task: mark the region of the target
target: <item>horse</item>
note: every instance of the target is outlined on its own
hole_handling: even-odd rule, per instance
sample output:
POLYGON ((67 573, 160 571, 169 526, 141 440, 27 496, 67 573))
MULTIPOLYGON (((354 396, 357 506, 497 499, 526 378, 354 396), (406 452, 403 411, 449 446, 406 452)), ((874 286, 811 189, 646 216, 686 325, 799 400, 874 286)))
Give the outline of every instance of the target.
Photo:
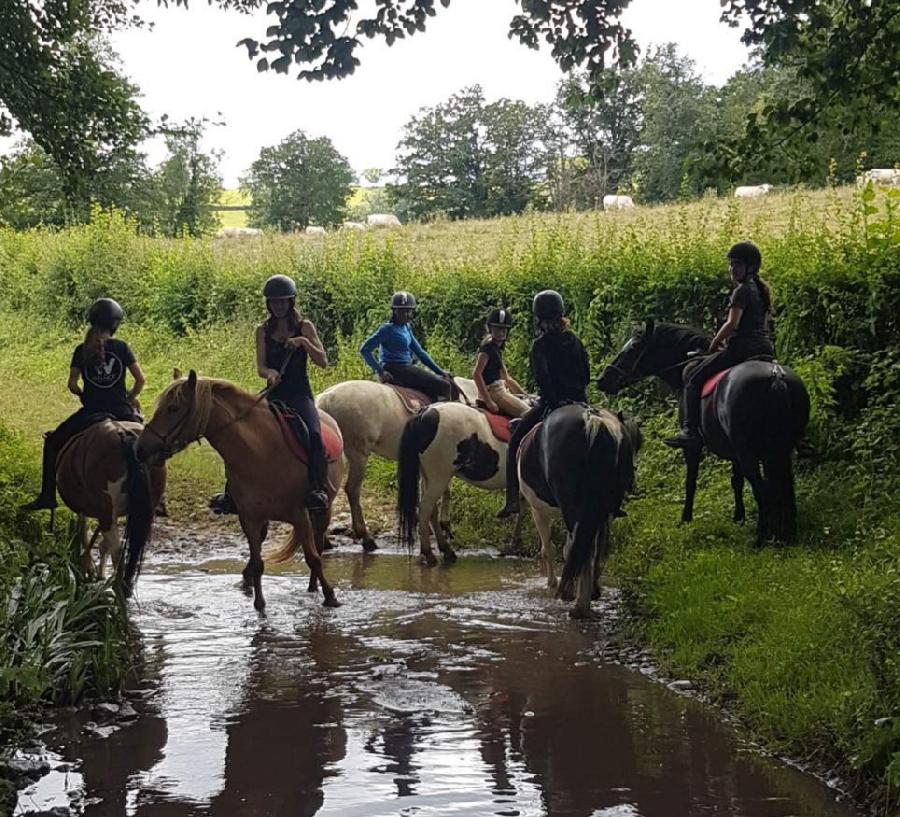
MULTIPOLYGON (((397 507, 401 539, 411 551, 418 531, 422 563, 432 566, 438 563, 431 546, 429 530, 433 529, 445 563, 453 563, 457 557, 449 543, 446 528, 440 524, 438 502, 448 494, 452 478, 456 476, 476 487, 488 490, 504 490, 508 442, 496 438, 486 412, 460 403, 442 402, 430 406, 407 420, 399 442, 397 480, 399 486, 397 507)), ((518 539, 521 516, 516 521, 514 539, 518 539)))
MULTIPOLYGON (((397 390, 393 387, 370 380, 352 380, 340 383, 322 392, 316 400, 317 407, 335 419, 343 434, 348 471, 345 489, 350 506, 352 536, 360 541, 365 551, 370 553, 378 548, 367 527, 360 500, 361 490, 369 457, 372 453, 390 460, 397 460, 401 436, 412 413, 397 390)), ((473 380, 454 378, 454 382, 464 402, 474 406, 478 391, 473 380)), ((449 489, 440 506, 440 522, 445 536, 449 536, 449 489)))
MULTIPOLYGON (((138 439, 137 454, 143 461, 161 462, 204 437, 224 460, 230 492, 238 509, 239 522, 249 544, 250 557, 242 573, 244 591, 253 594, 255 609, 262 614, 265 608, 261 579, 264 571, 262 548, 271 521, 286 522, 292 526, 291 536, 276 549, 266 555, 276 562, 287 561, 302 547, 311 574, 308 590, 314 593, 321 582, 325 607, 339 607, 334 590, 325 578, 320 554, 334 496, 343 476, 343 459, 339 456, 328 463, 328 507, 325 513, 309 513, 304 506, 308 483, 307 469, 290 450, 280 426, 263 395, 251 395, 227 380, 200 377, 192 370, 186 378, 176 379, 159 397, 153 416, 138 439)), ((136 548, 127 553, 126 576, 137 576, 143 552, 136 548)), ((340 442, 340 430, 332 418, 320 411, 324 437, 326 425, 340 442)))
MULTIPOLYGON (((100 556, 96 574, 99 579, 104 579, 107 559, 111 561, 115 573, 119 572, 122 544, 118 524, 119 517, 126 516, 124 540, 129 548, 143 548, 150 539, 155 509, 165 491, 166 469, 163 463, 147 469, 137 461, 133 447, 143 427, 140 423, 103 419, 76 435, 64 445, 57 458, 56 467, 57 488, 63 501, 77 516, 77 531, 82 550, 82 568, 87 576, 95 573, 90 549, 100 537, 100 556), (88 538, 87 519, 97 520, 97 527, 92 537, 88 538)), ((126 594, 130 593, 131 583, 126 580, 123 586, 126 594)))
POLYGON ((620 414, 579 404, 569 404, 557 408, 523 440, 518 451, 517 464, 522 494, 529 504, 541 543, 541 555, 546 569, 548 588, 557 588, 550 535, 552 521, 557 512, 561 515, 567 532, 564 567, 556 595, 565 599, 575 598, 575 604, 569 615, 576 619, 590 617, 590 600, 599 596, 600 569, 609 549, 611 520, 619 510, 627 492, 634 488, 634 460, 642 444, 642 435, 636 423, 620 414))
MULTIPOLYGON (((731 462, 735 508, 733 518, 737 523, 745 520, 743 493, 745 477, 750 483, 758 511, 756 542, 759 546, 773 534, 777 540, 788 541, 795 535, 797 514, 791 453, 801 439, 809 419, 810 405, 809 395, 800 377, 788 367, 766 359, 750 359, 728 370, 702 402, 701 427, 705 447, 717 456, 731 462)), ((684 370, 692 360, 691 354, 706 351, 712 338, 706 333, 687 327, 664 323, 658 325, 650 318, 643 328, 635 331, 619 354, 600 376, 597 388, 614 396, 621 388, 653 374, 680 393, 683 387, 684 370)), ((691 522, 702 449, 685 450, 686 476, 682 522, 691 522)))

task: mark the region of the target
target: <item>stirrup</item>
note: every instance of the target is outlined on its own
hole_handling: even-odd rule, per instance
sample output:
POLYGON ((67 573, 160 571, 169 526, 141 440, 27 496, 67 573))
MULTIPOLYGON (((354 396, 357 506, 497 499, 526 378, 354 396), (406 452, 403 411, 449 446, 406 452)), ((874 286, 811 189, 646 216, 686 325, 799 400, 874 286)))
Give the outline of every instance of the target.
POLYGON ((665 445, 675 448, 683 449, 700 448, 703 444, 703 440, 698 429, 682 428, 677 435, 671 438, 664 440, 665 445))
POLYGON ((306 507, 309 512, 320 513, 327 511, 328 503, 328 498, 327 493, 323 490, 313 490, 308 493, 306 499, 306 507))
POLYGON ((238 514, 238 509, 233 499, 228 493, 225 492, 214 495, 209 499, 208 506, 212 512, 218 515, 223 515, 238 514))
POLYGON ((51 498, 42 496, 38 496, 37 498, 28 503, 24 504, 19 507, 19 510, 23 512, 31 512, 41 510, 54 510, 58 507, 55 498, 51 498))

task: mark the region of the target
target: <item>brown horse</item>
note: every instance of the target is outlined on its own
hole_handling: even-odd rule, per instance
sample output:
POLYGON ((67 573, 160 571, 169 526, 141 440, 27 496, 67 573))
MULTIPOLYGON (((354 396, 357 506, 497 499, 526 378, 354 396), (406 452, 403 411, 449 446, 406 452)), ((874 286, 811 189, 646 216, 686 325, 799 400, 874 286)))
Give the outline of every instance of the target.
MULTIPOLYGON (((286 445, 281 429, 263 395, 253 396, 226 380, 200 378, 192 370, 188 377, 177 379, 160 396, 153 416, 144 429, 138 441, 138 456, 148 462, 161 462, 204 436, 224 460, 230 493, 237 507, 241 527, 249 543, 250 558, 243 572, 245 591, 253 591, 255 608, 262 613, 265 607, 261 582, 264 566, 261 549, 271 521, 287 522, 293 528, 291 536, 269 557, 277 562, 286 561, 301 548, 311 572, 309 590, 314 593, 320 581, 327 607, 339 606, 334 591, 325 578, 320 555, 335 493, 343 478, 343 457, 330 462, 328 469, 328 508, 326 513, 309 514, 303 502, 307 494, 308 472, 286 445)), ((126 577, 137 574, 140 564, 140 554, 129 551, 126 566, 126 577)), ((330 416, 320 411, 323 426, 328 425, 340 439, 339 427, 330 416)))
MULTIPOLYGON (((82 564, 86 574, 92 574, 94 567, 90 552, 91 546, 99 536, 101 541, 98 577, 103 579, 108 556, 116 570, 119 565, 119 555, 122 545, 117 522, 119 517, 126 515, 125 540, 130 548, 144 548, 150 536, 155 509, 165 491, 166 469, 164 462, 147 469, 139 464, 134 452, 134 446, 143 427, 138 423, 106 419, 91 426, 73 438, 64 446, 57 459, 57 484, 60 495, 67 506, 78 515, 78 527, 83 548, 82 564), (87 538, 87 519, 97 519, 98 525, 93 537, 87 538)), ((126 578, 125 588, 127 593, 131 588, 126 578)))

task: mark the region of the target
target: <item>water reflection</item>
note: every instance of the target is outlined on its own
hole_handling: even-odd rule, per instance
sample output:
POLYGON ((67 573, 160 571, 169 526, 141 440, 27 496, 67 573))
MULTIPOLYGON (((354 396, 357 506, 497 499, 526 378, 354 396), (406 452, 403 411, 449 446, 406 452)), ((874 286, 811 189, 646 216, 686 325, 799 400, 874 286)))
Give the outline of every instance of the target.
POLYGON ((288 571, 266 576, 270 618, 261 622, 232 586, 241 562, 217 562, 217 575, 178 571, 168 564, 167 575, 144 573, 138 619, 147 648, 147 684, 153 688, 142 719, 105 740, 68 737, 64 751, 80 760, 89 817, 100 815, 286 815, 559 815, 563 817, 671 817, 708 815, 852 817, 853 812, 833 802, 824 787, 797 772, 739 751, 729 733, 701 708, 627 670, 600 664, 594 657, 600 628, 569 622, 561 606, 546 599, 532 563, 470 558, 450 570, 426 570, 390 554, 364 559, 355 554, 328 559, 346 606, 326 612, 301 590, 304 580, 288 571))

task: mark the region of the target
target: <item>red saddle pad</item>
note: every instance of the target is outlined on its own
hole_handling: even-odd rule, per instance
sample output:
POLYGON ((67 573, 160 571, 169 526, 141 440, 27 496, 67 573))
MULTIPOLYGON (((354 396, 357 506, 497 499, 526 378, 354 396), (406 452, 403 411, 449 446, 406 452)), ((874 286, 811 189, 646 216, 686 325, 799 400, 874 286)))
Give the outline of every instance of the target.
POLYGON ((508 443, 511 437, 511 433, 509 428, 510 418, 507 416, 481 409, 482 412, 486 417, 491 427, 492 432, 495 437, 502 442, 508 443))
POLYGON ((703 398, 707 397, 714 392, 718 384, 722 379, 731 369, 731 367, 714 375, 705 381, 701 394, 703 398))
MULTIPOLYGON (((285 442, 293 455, 304 464, 308 464, 308 453, 305 447, 301 445, 289 423, 281 412, 275 411, 275 415, 280 425, 285 442)), ((330 425, 323 421, 321 425, 321 432, 327 460, 334 461, 340 458, 343 452, 343 446, 342 439, 330 425)))

